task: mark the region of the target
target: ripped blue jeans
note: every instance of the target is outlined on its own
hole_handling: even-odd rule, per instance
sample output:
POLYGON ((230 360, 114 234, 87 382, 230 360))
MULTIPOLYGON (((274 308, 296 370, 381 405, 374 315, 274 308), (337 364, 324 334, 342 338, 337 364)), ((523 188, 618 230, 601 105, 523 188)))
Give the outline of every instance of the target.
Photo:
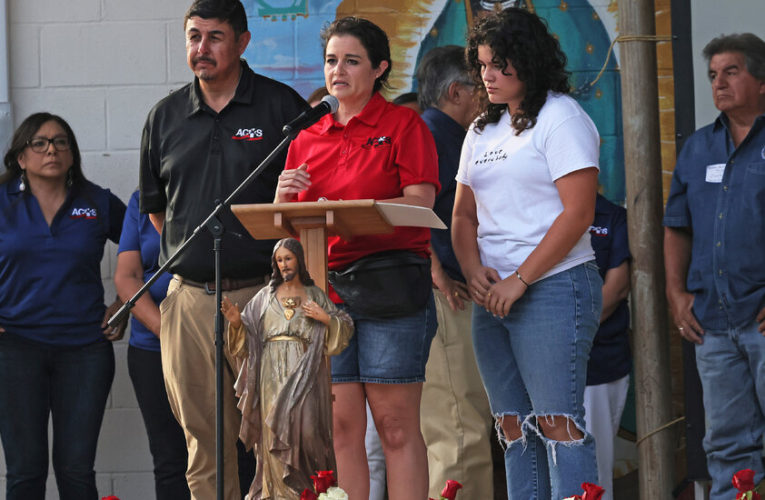
POLYGON ((482 307, 473 307, 473 343, 480 373, 489 398, 492 413, 497 421, 498 436, 505 449, 505 462, 509 500, 557 500, 582 493, 581 482, 597 483, 598 478, 593 437, 585 431, 583 397, 586 380, 586 369, 593 338, 598 327, 602 302, 601 295, 602 281, 593 261, 560 272, 532 284, 503 319, 496 318, 482 307), (569 418, 562 423, 571 431, 580 431, 585 438, 566 441, 557 441, 546 438, 537 422, 546 419, 549 423, 554 415, 558 424, 561 416, 569 418), (521 425, 522 437, 511 441, 506 439, 499 424, 500 417, 517 418, 521 425))

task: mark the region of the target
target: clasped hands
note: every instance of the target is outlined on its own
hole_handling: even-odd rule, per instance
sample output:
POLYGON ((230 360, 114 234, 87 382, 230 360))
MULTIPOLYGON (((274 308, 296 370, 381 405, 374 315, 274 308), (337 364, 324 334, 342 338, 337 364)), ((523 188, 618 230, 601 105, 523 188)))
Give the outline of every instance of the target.
POLYGON ((512 306, 525 292, 527 287, 513 274, 502 280, 495 269, 483 266, 478 266, 467 274, 466 278, 471 295, 476 303, 482 306, 495 316, 503 318, 508 314, 512 306))

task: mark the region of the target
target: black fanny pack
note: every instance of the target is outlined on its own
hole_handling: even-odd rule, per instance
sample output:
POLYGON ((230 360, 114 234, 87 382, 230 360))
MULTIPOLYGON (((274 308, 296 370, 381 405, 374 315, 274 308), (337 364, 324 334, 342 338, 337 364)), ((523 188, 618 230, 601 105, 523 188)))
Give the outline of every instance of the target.
POLYGON ((365 316, 377 318, 389 318, 409 315, 425 307, 432 291, 432 282, 430 270, 430 260, 408 251, 395 250, 370 255, 360 259, 341 271, 329 271, 328 280, 341 299, 354 311, 365 316))

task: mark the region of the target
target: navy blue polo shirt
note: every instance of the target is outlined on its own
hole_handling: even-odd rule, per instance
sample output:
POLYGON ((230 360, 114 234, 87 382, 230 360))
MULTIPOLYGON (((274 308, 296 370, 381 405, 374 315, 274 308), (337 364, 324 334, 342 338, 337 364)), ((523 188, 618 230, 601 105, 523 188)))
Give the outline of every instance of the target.
MULTIPOLYGON (((131 197, 125 216, 120 239, 118 253, 126 251, 139 251, 143 270, 143 282, 147 282, 158 270, 158 260, 160 248, 160 237, 147 215, 139 212, 139 194, 137 190, 131 197)), ((159 352, 160 348, 159 338, 134 317, 131 317, 131 324, 130 345, 139 348, 159 352)), ((165 298, 168 286, 172 276, 164 272, 147 291, 157 305, 165 298)))
MULTIPOLYGON (((149 113, 143 132, 140 157, 140 208, 143 213, 165 213, 165 223, 161 238, 160 264, 164 263, 191 235, 193 231, 214 209, 216 199, 225 200, 239 185, 283 139, 282 126, 299 115, 308 105, 291 87, 254 73, 243 60, 241 76, 234 96, 224 109, 217 113, 204 103, 197 79, 161 100, 149 113)), ((233 214, 227 210, 219 216, 226 229, 222 242, 223 278, 250 279, 271 273, 270 258, 274 243, 270 240, 254 240, 233 214)), ((202 282, 214 280, 213 240, 209 231, 203 229, 202 234, 174 261, 169 270, 191 280, 202 282)), ((239 196, 233 203, 273 203, 276 185, 286 157, 286 147, 239 196)))
POLYGON ((0 297, 0 325, 8 332, 32 340, 55 345, 84 345, 103 339, 101 324, 105 315, 104 294, 101 277, 101 261, 106 240, 118 241, 126 206, 109 191, 87 181, 71 189, 64 203, 49 227, 35 197, 19 190, 19 178, 0 185, 0 297))
MULTIPOLYGON (((600 326, 593 341, 587 373, 587 385, 598 385, 618 380, 629 373, 632 366, 628 332, 630 320, 627 299, 621 301, 614 311, 600 326)), ((631 258, 629 250, 626 211, 623 207, 617 206, 598 193, 596 203, 594 221, 590 228, 591 241, 600 275, 604 279, 608 270, 615 268, 631 258)))
POLYGON ((465 282, 451 243, 452 210, 454 205, 457 182, 455 178, 457 173, 462 145, 467 131, 458 123, 449 116, 436 108, 428 108, 420 115, 430 130, 434 138, 438 156, 440 190, 436 196, 433 211, 447 225, 447 229, 431 229, 431 244, 434 252, 440 261, 445 271, 452 279, 465 282))
POLYGON ((692 249, 686 284, 687 290, 694 295, 693 311, 703 329, 722 329, 742 327, 754 320, 758 312, 765 304, 765 186, 765 115, 758 116, 749 133, 736 149, 729 132, 727 117, 722 113, 713 123, 695 132, 686 142, 679 156, 674 172, 664 218, 664 225, 669 227, 688 228, 692 233, 692 249))

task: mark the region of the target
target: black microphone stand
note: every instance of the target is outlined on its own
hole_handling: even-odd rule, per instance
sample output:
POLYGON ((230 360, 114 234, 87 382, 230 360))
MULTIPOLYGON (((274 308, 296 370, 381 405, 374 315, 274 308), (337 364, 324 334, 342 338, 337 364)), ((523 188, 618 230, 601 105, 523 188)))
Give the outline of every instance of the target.
POLYGON ((216 300, 215 327, 215 339, 216 355, 215 359, 216 373, 216 452, 217 500, 224 500, 223 449, 224 445, 223 424, 223 349, 224 345, 223 332, 223 315, 221 311, 222 296, 221 243, 225 229, 218 216, 224 209, 230 207, 232 201, 258 177, 261 173, 297 134, 299 130, 289 131, 287 135, 274 149, 242 182, 223 202, 216 200, 216 205, 214 209, 203 222, 195 228, 191 236, 175 251, 157 271, 107 322, 111 328, 126 320, 129 313, 137 301, 201 233, 207 227, 214 239, 215 269, 215 292, 216 300))

